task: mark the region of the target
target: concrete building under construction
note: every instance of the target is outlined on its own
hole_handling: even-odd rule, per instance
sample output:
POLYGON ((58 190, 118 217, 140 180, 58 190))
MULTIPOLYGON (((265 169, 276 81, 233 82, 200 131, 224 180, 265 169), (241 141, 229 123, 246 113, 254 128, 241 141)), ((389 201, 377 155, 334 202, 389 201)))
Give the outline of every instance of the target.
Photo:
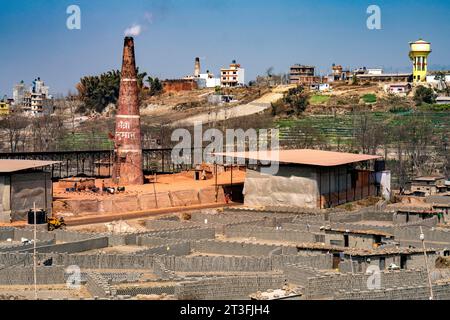
POLYGON ((134 45, 134 41, 132 37, 126 37, 124 41, 123 59, 119 98, 116 119, 115 146, 115 152, 113 172, 113 181, 122 185, 134 185, 143 184, 144 180, 143 173, 140 121, 138 89, 135 59, 134 45))

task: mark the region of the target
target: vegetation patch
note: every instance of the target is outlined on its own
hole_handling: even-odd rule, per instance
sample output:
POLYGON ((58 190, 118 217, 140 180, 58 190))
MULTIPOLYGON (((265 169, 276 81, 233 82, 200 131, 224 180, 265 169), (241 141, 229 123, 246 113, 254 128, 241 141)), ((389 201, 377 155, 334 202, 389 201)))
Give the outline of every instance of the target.
POLYGON ((377 98, 375 94, 366 94, 361 97, 361 99, 366 103, 375 103, 377 102, 377 98))
POLYGON ((450 104, 423 104, 418 108, 421 110, 426 111, 445 112, 449 112, 450 110, 450 104))
POLYGON ((285 93, 283 98, 276 102, 271 104, 272 110, 272 115, 274 116, 278 115, 287 116, 298 116, 305 111, 309 103, 309 95, 304 91, 303 87, 299 86, 291 89, 286 93, 285 93))
POLYGON ((314 95, 310 97, 309 103, 312 105, 320 105, 325 104, 330 100, 330 96, 326 95, 314 95))
POLYGON ((425 104, 435 104, 437 95, 435 94, 433 89, 422 86, 418 86, 415 92, 414 99, 414 101, 418 107, 419 106, 425 104))

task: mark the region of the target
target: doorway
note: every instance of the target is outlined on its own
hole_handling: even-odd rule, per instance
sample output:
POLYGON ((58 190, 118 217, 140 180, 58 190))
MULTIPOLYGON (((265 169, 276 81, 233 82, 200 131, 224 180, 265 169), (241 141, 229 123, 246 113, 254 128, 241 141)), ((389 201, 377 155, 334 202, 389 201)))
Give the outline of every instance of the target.
POLYGON ((385 257, 380 257, 379 260, 379 266, 380 270, 385 270, 385 257))
POLYGON ((333 254, 333 263, 332 267, 333 269, 337 269, 339 268, 340 260, 341 262, 340 254, 333 254))
POLYGON ((406 269, 407 263, 407 256, 405 255, 401 255, 400 258, 400 268, 402 269, 406 269))
POLYGON ((344 247, 349 247, 349 235, 345 234, 347 235, 344 235, 344 247))

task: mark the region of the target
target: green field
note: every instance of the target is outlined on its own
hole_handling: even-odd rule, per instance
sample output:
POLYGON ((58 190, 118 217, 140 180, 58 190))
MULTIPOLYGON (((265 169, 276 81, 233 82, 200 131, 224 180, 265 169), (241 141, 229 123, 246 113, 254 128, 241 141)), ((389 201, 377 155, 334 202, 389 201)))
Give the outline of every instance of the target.
POLYGON ((95 134, 89 133, 76 132, 75 134, 69 133, 59 142, 59 149, 62 150, 111 150, 113 147, 113 142, 108 138, 108 134, 100 132, 95 134))
POLYGON ((330 100, 330 96, 324 95, 313 95, 312 97, 311 95, 310 101, 309 99, 310 104, 315 105, 325 104, 330 100))

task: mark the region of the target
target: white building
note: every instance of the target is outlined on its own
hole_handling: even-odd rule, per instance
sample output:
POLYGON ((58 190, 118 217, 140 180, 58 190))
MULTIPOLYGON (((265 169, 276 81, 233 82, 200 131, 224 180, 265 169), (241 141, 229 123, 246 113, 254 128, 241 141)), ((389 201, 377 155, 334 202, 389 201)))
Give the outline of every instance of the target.
POLYGON ((234 59, 233 62, 230 64, 229 68, 222 68, 220 74, 220 82, 222 87, 229 87, 244 86, 245 84, 245 69, 243 69, 239 63, 238 65, 234 59))
MULTIPOLYGON (((426 78, 426 82, 431 84, 435 84, 435 85, 439 84, 440 80, 435 79, 436 77, 436 75, 427 75, 426 78)), ((446 74, 445 77, 445 82, 450 83, 450 75, 448 74, 446 74)))
POLYGON ((394 94, 402 96, 406 96, 410 91, 411 93, 412 88, 411 84, 407 83, 393 83, 391 84, 386 84, 384 87, 385 92, 387 93, 394 94))
POLYGON ((367 69, 367 74, 372 75, 379 75, 383 74, 383 69, 379 68, 371 68, 367 69))
POLYGON ((25 95, 27 91, 24 81, 21 81, 20 83, 14 86, 13 91, 13 105, 22 105, 24 102, 25 95))
POLYGON ((450 97, 446 96, 440 96, 442 97, 437 97, 436 100, 436 104, 440 105, 449 104, 450 104, 450 97))
POLYGON ((310 85, 310 90, 317 91, 321 92, 330 91, 332 88, 329 83, 317 83, 310 85))
POLYGON ((204 79, 206 83, 207 84, 205 84, 207 88, 214 88, 221 85, 221 81, 220 78, 216 78, 212 73, 206 72, 208 73, 200 74, 199 77, 200 79, 204 79))

